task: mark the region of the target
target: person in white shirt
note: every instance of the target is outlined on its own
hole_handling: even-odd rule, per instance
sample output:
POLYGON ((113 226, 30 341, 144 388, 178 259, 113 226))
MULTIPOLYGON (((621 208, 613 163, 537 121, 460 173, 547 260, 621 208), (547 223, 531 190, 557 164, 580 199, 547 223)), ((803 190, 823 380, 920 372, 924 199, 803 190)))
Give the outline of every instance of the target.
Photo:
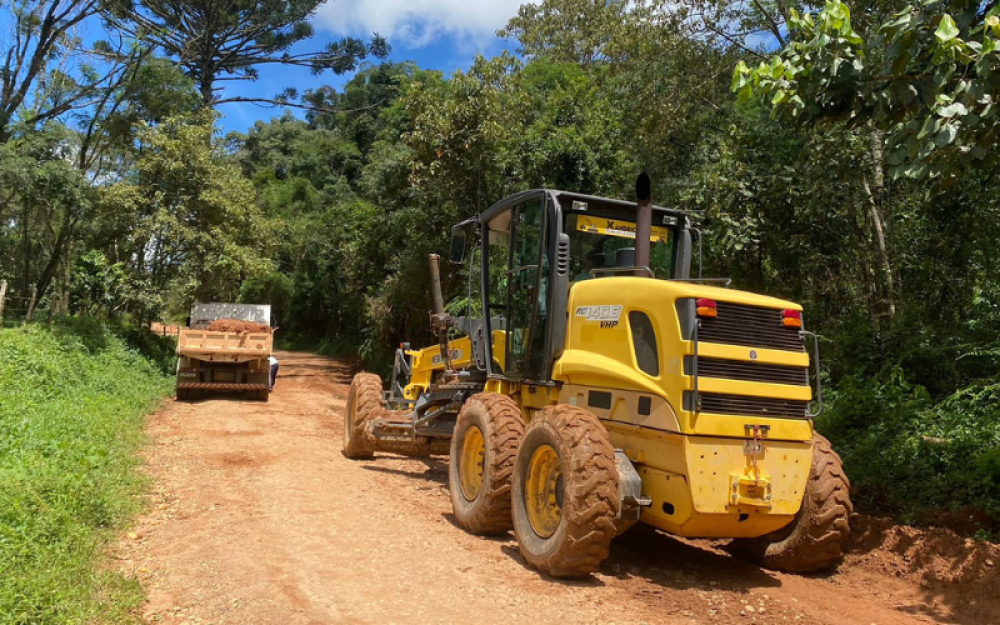
POLYGON ((273 390, 278 372, 279 366, 279 361, 272 354, 268 359, 270 367, 269 386, 269 390, 273 390))

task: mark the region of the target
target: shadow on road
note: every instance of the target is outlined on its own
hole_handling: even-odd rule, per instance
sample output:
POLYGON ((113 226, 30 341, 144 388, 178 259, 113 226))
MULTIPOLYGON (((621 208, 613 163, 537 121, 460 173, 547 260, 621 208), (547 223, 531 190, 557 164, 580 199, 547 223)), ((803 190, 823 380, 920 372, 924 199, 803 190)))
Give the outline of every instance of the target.
MULTIPOLYGON (((779 587, 782 582, 761 569, 714 550, 687 543, 644 525, 638 525, 613 541, 608 559, 601 566, 601 574, 615 577, 621 580, 637 579, 674 590, 698 589, 708 591, 717 590, 744 594, 757 589, 779 587)), ((604 583, 596 576, 575 580, 558 579, 539 574, 544 579, 561 584, 575 586, 581 585, 600 586, 604 583)), ((528 570, 534 571, 523 558, 516 546, 504 546, 501 550, 528 570)), ((658 593, 636 593, 635 598, 654 606, 663 599, 658 593)))
POLYGON ((379 456, 380 459, 390 459, 416 461, 421 463, 426 467, 424 471, 394 468, 375 464, 368 464, 362 465, 362 469, 379 473, 395 475, 433 483, 447 487, 448 481, 448 465, 447 460, 433 457, 420 457, 416 458, 401 456, 379 456))
MULTIPOLYGON (((733 592, 747 592, 756 589, 781 586, 780 580, 761 569, 715 549, 682 541, 644 525, 638 525, 612 542, 610 556, 602 565, 601 573, 623 579, 637 578, 662 586, 680 590, 694 588, 705 590, 717 589, 733 592)), ((436 457, 414 458, 380 454, 379 459, 416 461, 422 464, 423 468, 396 468, 374 463, 360 465, 367 471, 405 477, 448 488, 448 460, 436 457)), ((596 576, 576 580, 551 579, 557 583, 578 586, 600 586, 604 583, 596 576)), ((516 545, 504 544, 500 548, 510 558, 537 574, 523 559, 516 545)), ((487 538, 500 543, 508 543, 514 539, 511 532, 487 538)), ((457 529, 464 532, 449 512, 441 515, 457 529)), ((651 594, 647 599, 657 601, 659 597, 651 594)))

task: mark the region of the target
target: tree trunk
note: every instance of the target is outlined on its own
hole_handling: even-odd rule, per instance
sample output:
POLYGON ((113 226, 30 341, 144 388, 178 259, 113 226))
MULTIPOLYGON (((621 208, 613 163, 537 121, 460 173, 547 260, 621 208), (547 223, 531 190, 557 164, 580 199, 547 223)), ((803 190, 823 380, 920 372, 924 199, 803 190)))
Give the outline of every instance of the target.
POLYGON ((23 292, 28 293, 31 289, 31 279, 30 274, 32 249, 29 231, 30 220, 29 215, 29 210, 26 206, 22 208, 22 244, 24 256, 23 259, 23 292))
POLYGON ((212 107, 214 100, 214 76, 209 68, 202 69, 202 74, 199 78, 199 90, 203 103, 204 107, 208 108, 212 107))
POLYGON ((58 272, 63 259, 63 255, 66 248, 67 241, 71 240, 75 229, 76 221, 72 218, 71 209, 67 207, 64 214, 63 222, 58 233, 52 249, 51 255, 36 284, 40 298, 47 292, 58 272))
POLYGON ((887 242, 887 232, 883 206, 885 180, 883 166, 882 134, 872 129, 870 137, 870 146, 873 163, 873 170, 874 188, 869 183, 867 174, 862 176, 862 183, 868 199, 870 216, 875 235, 876 249, 884 278, 885 282, 885 289, 884 300, 890 319, 894 318, 896 310, 896 283, 887 242))
POLYGON ((29 305, 24 319, 24 323, 27 324, 30 320, 33 314, 37 301, 37 295, 38 295, 36 287, 33 284, 30 289, 31 295, 29 305))
POLYGON ((70 298, 72 271, 72 263, 73 237, 69 238, 64 256, 63 281, 62 279, 61 311, 65 314, 70 314, 70 298))

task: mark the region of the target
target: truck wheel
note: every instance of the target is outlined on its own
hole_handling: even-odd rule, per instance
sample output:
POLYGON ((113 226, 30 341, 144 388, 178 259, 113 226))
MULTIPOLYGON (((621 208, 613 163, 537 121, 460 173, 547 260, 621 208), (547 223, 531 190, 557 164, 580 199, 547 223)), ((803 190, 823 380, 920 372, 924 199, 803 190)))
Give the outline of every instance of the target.
POLYGON ((269 400, 270 390, 258 390, 256 393, 256 400, 264 402, 268 402, 269 400))
POLYGON ((786 572, 813 572, 831 568, 843 554, 843 546, 849 536, 849 520, 853 507, 849 497, 850 481, 844 472, 841 459, 827 439, 817 434, 814 439, 813 456, 809 480, 800 510, 791 524, 778 532, 754 539, 736 539, 732 543, 734 553, 763 567, 786 572))
POLYGON ((383 409, 382 400, 382 386, 381 379, 376 374, 362 373, 354 377, 351 384, 345 410, 343 449, 343 454, 349 459, 362 459, 374 457, 374 449, 365 430, 368 421, 378 416, 383 409))
POLYGON ((553 577, 579 577, 598 570, 600 563, 608 556, 610 543, 616 534, 616 521, 620 505, 615 455, 604 427, 594 415, 585 409, 568 405, 546 407, 529 424, 517 454, 513 478, 512 501, 513 523, 521 554, 532 566, 553 577))
POLYGON ((176 389, 176 401, 191 401, 191 393, 189 389, 176 389))
POLYGON ((511 528, 511 477, 518 446, 524 434, 525 424, 517 404, 508 396, 492 393, 482 393, 469 398, 464 404, 459 415, 451 441, 449 465, 449 486, 454 515, 459 524, 469 532, 482 535, 505 532, 511 528))

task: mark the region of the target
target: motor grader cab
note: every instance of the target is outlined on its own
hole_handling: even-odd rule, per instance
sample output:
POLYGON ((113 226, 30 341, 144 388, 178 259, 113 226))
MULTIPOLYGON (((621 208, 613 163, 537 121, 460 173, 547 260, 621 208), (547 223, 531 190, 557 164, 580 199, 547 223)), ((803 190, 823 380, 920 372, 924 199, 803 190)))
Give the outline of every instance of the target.
POLYGON ((451 261, 468 264, 470 315, 456 320, 445 313, 439 283, 435 280, 433 323, 439 344, 423 349, 400 348, 387 393, 377 375, 359 374, 352 384, 346 408, 344 454, 356 459, 380 450, 414 454, 448 453, 450 495, 458 524, 475 534, 513 530, 525 560, 549 575, 574 577, 596 570, 608 553, 610 541, 638 520, 684 537, 734 538, 734 550, 763 565, 791 572, 829 568, 841 555, 851 511, 848 482, 838 456, 814 430, 811 409, 819 407, 817 359, 811 363, 799 304, 733 289, 690 277, 694 230, 689 215, 648 202, 648 179, 640 179, 637 203, 551 190, 532 190, 508 198, 453 230, 451 261))

